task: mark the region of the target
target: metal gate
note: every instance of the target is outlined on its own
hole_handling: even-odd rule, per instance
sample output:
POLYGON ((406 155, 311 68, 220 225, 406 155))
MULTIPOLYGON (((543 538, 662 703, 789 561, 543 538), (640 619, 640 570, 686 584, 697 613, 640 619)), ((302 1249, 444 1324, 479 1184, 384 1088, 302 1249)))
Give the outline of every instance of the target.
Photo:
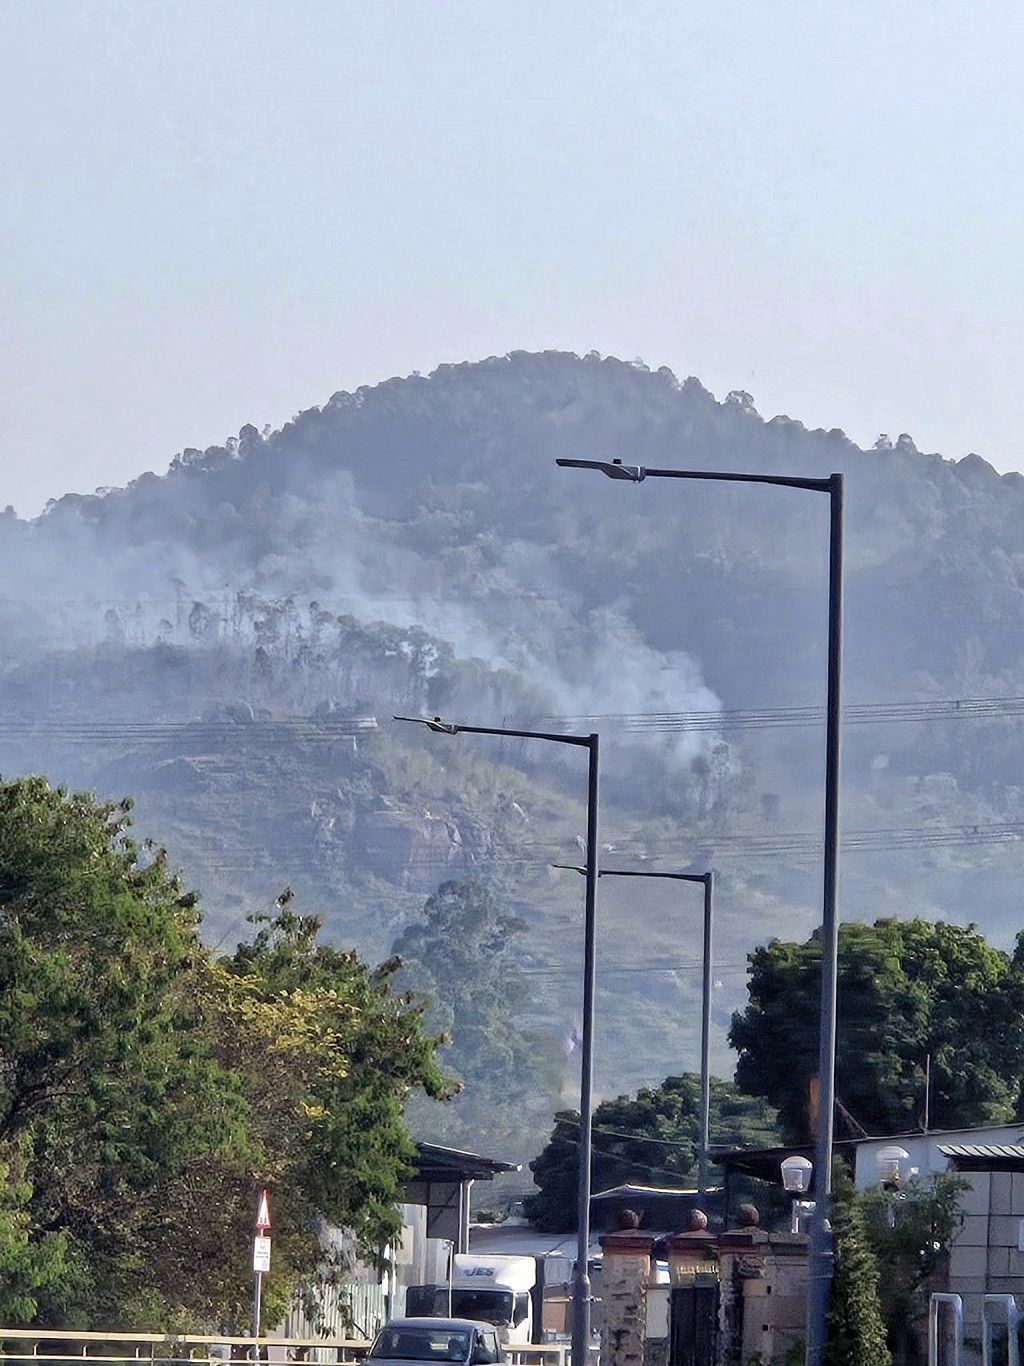
POLYGON ((719 1294, 719 1283, 709 1282, 672 1288, 670 1305, 670 1327, 669 1366, 714 1366, 717 1354, 719 1294))

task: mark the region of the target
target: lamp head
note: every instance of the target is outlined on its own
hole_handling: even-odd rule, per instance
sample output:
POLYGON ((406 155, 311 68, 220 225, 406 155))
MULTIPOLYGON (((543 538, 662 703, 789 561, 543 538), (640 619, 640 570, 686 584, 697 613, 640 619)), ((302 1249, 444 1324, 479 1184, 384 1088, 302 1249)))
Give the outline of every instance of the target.
POLYGON ((897 1145, 886 1145, 877 1151, 875 1158, 879 1182, 885 1189, 899 1185, 903 1171, 903 1163, 909 1160, 909 1154, 907 1150, 897 1145))
POLYGON ((810 1187, 813 1165, 810 1160, 800 1155, 793 1155, 784 1159, 781 1164, 781 1173, 785 1190, 792 1194, 802 1194, 808 1191, 810 1187))
POLYGON ((413 723, 422 724, 432 731, 452 735, 459 734, 460 728, 457 724, 444 722, 440 717, 427 718, 423 717, 408 717, 395 715, 393 719, 413 723))
POLYGON ((615 459, 609 462, 605 461, 582 460, 566 458, 557 458, 556 465, 563 467, 594 469, 599 470, 609 478, 640 483, 646 478, 646 468, 638 465, 626 465, 619 459, 615 459))

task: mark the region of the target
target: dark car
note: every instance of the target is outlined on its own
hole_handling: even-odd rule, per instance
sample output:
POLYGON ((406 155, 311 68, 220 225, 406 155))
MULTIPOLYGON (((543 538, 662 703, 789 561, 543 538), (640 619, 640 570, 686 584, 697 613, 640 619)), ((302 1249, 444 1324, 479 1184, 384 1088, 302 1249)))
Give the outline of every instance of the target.
POLYGON ((457 1366, 487 1366, 505 1361, 494 1324, 474 1320, 451 1318, 420 1317, 388 1320, 378 1333, 366 1359, 373 1366, 403 1366, 410 1361, 448 1363, 457 1366))

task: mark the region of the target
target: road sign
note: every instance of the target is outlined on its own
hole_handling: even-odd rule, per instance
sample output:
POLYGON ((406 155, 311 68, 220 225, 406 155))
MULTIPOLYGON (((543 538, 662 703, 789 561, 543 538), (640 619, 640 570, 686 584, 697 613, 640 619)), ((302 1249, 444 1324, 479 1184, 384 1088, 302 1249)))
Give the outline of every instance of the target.
POLYGON ((258 1273, 268 1273, 270 1269, 271 1241, 270 1237, 258 1236, 254 1239, 253 1248, 253 1272, 258 1273))
POLYGON ((267 1190, 263 1189, 261 1193, 256 1220, 256 1228, 259 1230, 265 1230, 271 1228, 267 1190))

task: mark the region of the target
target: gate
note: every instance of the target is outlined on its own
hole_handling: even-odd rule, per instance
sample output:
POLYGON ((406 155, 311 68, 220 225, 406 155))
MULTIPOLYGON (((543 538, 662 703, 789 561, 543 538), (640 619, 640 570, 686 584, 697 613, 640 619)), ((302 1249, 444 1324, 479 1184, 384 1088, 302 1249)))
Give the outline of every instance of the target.
POLYGON ((719 1283, 709 1277, 702 1282, 674 1288, 671 1293, 670 1313, 669 1366, 714 1366, 717 1356, 718 1334, 719 1283))

